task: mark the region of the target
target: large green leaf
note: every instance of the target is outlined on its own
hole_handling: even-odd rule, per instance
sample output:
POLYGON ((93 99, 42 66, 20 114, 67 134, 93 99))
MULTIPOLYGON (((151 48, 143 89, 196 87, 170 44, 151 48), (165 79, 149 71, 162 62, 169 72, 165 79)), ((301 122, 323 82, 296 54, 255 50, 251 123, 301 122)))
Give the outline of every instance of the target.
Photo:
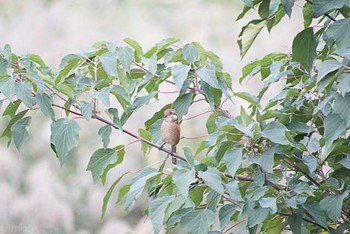
POLYGON ((260 224, 268 217, 268 213, 269 215, 271 209, 269 208, 258 207, 258 208, 250 210, 248 213, 248 224, 247 222, 248 227, 253 227, 258 224, 260 224))
POLYGON ((223 188, 220 172, 215 168, 210 167, 207 171, 199 171, 198 173, 205 183, 207 185, 218 193, 222 195, 224 194, 224 186, 223 188))
POLYGON ((199 52, 196 47, 192 44, 186 44, 183 48, 183 58, 187 61, 192 63, 198 61, 200 59, 200 55, 199 52))
POLYGON ((158 173, 161 173, 154 169, 147 169, 143 171, 133 179, 129 190, 127 194, 125 205, 125 207, 126 211, 130 211, 134 205, 136 201, 142 193, 143 190, 148 179, 160 174, 158 173))
POLYGON ((51 143, 55 146, 55 150, 62 166, 65 162, 67 156, 70 151, 77 146, 78 142, 80 128, 76 121, 72 119, 68 119, 62 118, 51 123, 51 143))
POLYGON ((196 180, 194 167, 192 170, 180 169, 175 171, 173 175, 173 180, 177 187, 181 195, 182 194, 186 199, 188 198, 190 185, 196 180))
POLYGON ((44 115, 52 119, 53 120, 55 120, 55 114, 53 109, 52 106, 53 101, 51 96, 50 96, 45 93, 38 93, 35 97, 36 102, 39 106, 44 115))
POLYGON ((172 75, 177 88, 180 91, 184 83, 188 76, 188 74, 190 70, 190 66, 181 64, 179 65, 174 65, 176 66, 172 67, 171 72, 172 75))
POLYGON ((342 64, 336 60, 332 59, 328 60, 327 60, 321 63, 318 67, 317 81, 319 81, 323 79, 326 75, 332 72, 337 70, 338 69, 342 66, 342 64))
POLYGON ((344 4, 344 0, 315 0, 317 1, 312 1, 313 10, 313 14, 314 18, 317 18, 331 10, 341 8, 344 4))
POLYGON ((216 74, 215 65, 213 64, 211 64, 206 67, 203 67, 197 70, 196 73, 200 79, 207 83, 209 85, 214 88, 220 89, 220 86, 219 86, 216 74))
POLYGON ((206 209, 204 210, 195 210, 188 213, 184 215, 181 219, 180 226, 184 229, 189 233, 194 234, 207 234, 211 225, 214 223, 215 219, 215 215, 212 210, 206 209))
POLYGON ((16 90, 16 94, 18 98, 22 100, 22 101, 29 109, 32 108, 35 103, 35 101, 33 97, 33 88, 32 84, 26 81, 21 81, 23 82, 16 82, 16 86, 15 84, 16 90))
POLYGON ((113 165, 120 164, 123 160, 125 152, 124 148, 117 150, 119 149, 113 148, 109 148, 103 149, 103 148, 95 151, 91 157, 87 167, 87 171, 91 171, 94 182, 98 182, 96 181, 102 176, 104 172, 108 167, 109 165, 113 165))
POLYGON ((294 232, 292 233, 298 234, 302 234, 301 230, 302 224, 302 215, 300 214, 294 214, 288 217, 288 223, 291 228, 291 230, 294 232))
POLYGON ((227 204, 223 206, 222 206, 219 212, 220 228, 222 230, 224 229, 231 220, 231 217, 233 214, 238 208, 236 205, 231 204, 227 204))
POLYGON ((230 148, 230 149, 226 151, 224 155, 224 159, 227 169, 233 178, 235 176, 236 172, 241 165, 242 161, 242 148, 230 148))
POLYGON ((294 4, 294 0, 282 0, 282 5, 283 3, 284 10, 289 17, 289 18, 291 17, 292 9, 294 4))
POLYGON ((192 103, 194 95, 193 93, 187 93, 180 96, 174 101, 172 106, 177 112, 178 118, 181 119, 182 119, 182 117, 188 113, 188 110, 192 103))
POLYGON ((234 95, 243 99, 247 101, 253 105, 259 107, 260 109, 260 104, 258 99, 255 95, 245 92, 238 92, 234 93, 234 95))
POLYGON ((12 102, 14 97, 16 93, 15 79, 12 77, 7 78, 7 77, 5 78, 0 78, 0 93, 1 93, 11 102, 12 102))
POLYGON ((335 100, 334 103, 334 108, 333 112, 337 114, 339 114, 340 118, 342 118, 345 122, 348 128, 350 125, 350 92, 343 97, 339 95, 335 100))
POLYGON ((325 217, 324 213, 321 208, 320 204, 317 202, 307 202, 309 203, 304 203, 303 206, 307 212, 311 215, 318 224, 327 229, 328 229, 326 217, 325 217))
POLYGON ((153 225, 154 233, 157 234, 159 233, 163 224, 165 215, 165 211, 170 203, 173 202, 173 201, 175 197, 173 196, 165 196, 163 197, 157 198, 149 202, 149 215, 151 219, 153 225))
MULTIPOLYGON (((341 19, 336 22, 335 22, 329 26, 326 32, 326 34, 329 38, 334 39, 336 44, 339 51, 342 52, 346 50, 346 48, 349 48, 350 42, 350 19, 348 18, 346 19, 341 19)), ((334 1, 330 1, 328 2, 332 2, 334 1)), ((326 1, 328 0, 323 0, 326 1)), ((340 0, 335 0, 338 1, 340 0)))
POLYGON ((309 73, 312 67, 313 63, 313 62, 316 57, 316 50, 317 44, 314 33, 313 32, 313 28, 307 28, 297 34, 293 41, 292 52, 293 53, 292 60, 295 61, 299 62, 301 66, 305 68, 309 73))
POLYGON ((266 20, 251 20, 247 25, 243 27, 239 35, 238 42, 240 50, 241 58, 243 58, 251 46, 258 35, 262 29, 266 24, 266 20))
POLYGON ((116 56, 114 53, 110 52, 107 52, 99 56, 99 58, 102 64, 104 70, 108 75, 113 77, 117 77, 118 73, 117 66, 117 61, 116 56))
POLYGON ((324 129, 325 127, 324 137, 326 140, 326 142, 332 142, 339 137, 345 132, 347 126, 345 122, 339 115, 340 114, 329 114, 331 115, 327 115, 324 121, 324 129))
POLYGON ((253 157, 250 159, 250 163, 254 163, 260 165, 262 169, 263 170, 269 173, 271 173, 273 172, 274 160, 274 152, 271 148, 258 155, 253 157))
POLYGON ((278 122, 270 122, 267 127, 261 132, 261 136, 266 138, 270 140, 275 143, 277 143, 282 145, 286 145, 290 144, 286 137, 286 132, 287 128, 285 126, 278 122))
POLYGON ((340 217, 342 212, 343 204, 344 199, 348 196, 349 192, 347 191, 346 191, 341 194, 337 195, 331 195, 326 197, 321 200, 320 205, 323 210, 328 216, 330 218, 334 221, 337 221, 340 217))
POLYGON ((119 58, 121 63, 125 70, 126 69, 129 73, 133 60, 134 62, 134 53, 132 49, 128 47, 121 47, 118 52, 119 58))
POLYGON ((27 130, 27 126, 30 124, 31 118, 32 117, 28 116, 15 122, 12 126, 11 129, 11 134, 13 138, 14 142, 15 145, 18 150, 21 150, 23 145, 23 144, 27 142, 29 138, 29 134, 27 130))
POLYGON ((268 208, 270 209, 272 214, 276 213, 277 211, 277 199, 274 197, 264 197, 259 200, 259 205, 263 208, 268 208))
POLYGON ((338 78, 338 83, 339 81, 338 87, 342 95, 343 96, 344 96, 348 93, 350 92, 350 73, 345 73, 341 74, 338 78))

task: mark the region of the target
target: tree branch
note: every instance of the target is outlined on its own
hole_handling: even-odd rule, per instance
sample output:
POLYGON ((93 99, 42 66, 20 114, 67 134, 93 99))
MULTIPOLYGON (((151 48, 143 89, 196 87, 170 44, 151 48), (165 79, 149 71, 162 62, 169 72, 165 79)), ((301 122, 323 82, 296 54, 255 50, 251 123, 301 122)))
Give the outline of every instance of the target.
MULTIPOLYGON (((159 150, 167 153, 174 157, 175 157, 183 161, 188 161, 183 157, 179 156, 178 154, 174 153, 169 150, 164 148, 161 146, 157 145, 152 142, 145 139, 125 129, 120 129, 115 125, 111 122, 95 114, 92 114, 91 118, 95 119, 108 125, 116 129, 120 130, 130 136, 149 145, 158 149, 159 150)), ((52 106, 56 107, 63 110, 67 111, 72 114, 82 117, 84 116, 82 114, 72 110, 66 108, 62 106, 56 104, 52 104, 52 106)))

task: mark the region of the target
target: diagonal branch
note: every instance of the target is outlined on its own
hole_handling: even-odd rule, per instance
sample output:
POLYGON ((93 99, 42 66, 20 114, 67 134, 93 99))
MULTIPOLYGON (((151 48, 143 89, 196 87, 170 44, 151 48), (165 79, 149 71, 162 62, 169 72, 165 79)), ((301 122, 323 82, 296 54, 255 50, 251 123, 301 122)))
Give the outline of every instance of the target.
MULTIPOLYGON (((111 122, 95 114, 92 114, 91 118, 95 119, 108 125, 116 129, 120 130, 130 136, 149 145, 169 154, 172 156, 177 158, 183 161, 188 161, 183 157, 178 155, 178 154, 171 152, 171 151, 160 146, 155 144, 154 143, 143 138, 125 129, 120 129, 115 125, 111 122)), ((68 112, 77 116, 83 117, 83 115, 81 113, 68 109, 63 106, 58 105, 56 104, 52 104, 52 106, 56 107, 63 110, 68 111, 68 112)))

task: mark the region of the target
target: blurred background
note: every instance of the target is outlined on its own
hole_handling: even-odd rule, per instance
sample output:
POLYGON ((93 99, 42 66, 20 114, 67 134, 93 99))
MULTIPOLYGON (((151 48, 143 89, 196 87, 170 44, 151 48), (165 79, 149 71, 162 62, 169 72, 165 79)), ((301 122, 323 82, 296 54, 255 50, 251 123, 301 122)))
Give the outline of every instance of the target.
MULTIPOLYGON (((99 40, 121 43, 123 38, 129 37, 139 42, 145 50, 166 37, 179 37, 183 43, 194 41, 200 42, 206 49, 213 51, 221 57, 225 70, 230 73, 234 81, 233 91, 243 90, 248 92, 257 93, 260 83, 257 78, 252 78, 241 86, 237 82, 241 74, 241 68, 247 63, 268 53, 276 51, 289 53, 291 49, 291 40, 302 27, 301 12, 302 3, 296 1, 292 20, 284 19, 280 25, 272 31, 271 35, 265 30, 261 33, 244 59, 240 59, 238 46, 236 42, 241 28, 250 20, 254 19, 256 13, 252 12, 243 21, 235 21, 242 8, 241 0, 98 0, 0 0, 0 46, 10 44, 15 54, 35 53, 39 55, 52 67, 57 69, 61 58, 67 54, 85 50, 99 40)), ((149 156, 145 157, 141 154, 139 142, 128 147, 124 165, 114 168, 108 176, 106 186, 93 183, 91 173, 86 170, 89 159, 93 152, 103 144, 96 132, 102 125, 93 121, 88 122, 77 120, 81 126, 79 147, 71 155, 70 162, 62 167, 50 148, 50 123, 38 112, 34 112, 30 130, 31 138, 20 154, 12 144, 8 149, 4 139, 0 139, 0 234, 7 233, 77 233, 81 234, 96 233, 102 234, 115 233, 153 233, 150 220, 142 214, 146 206, 146 198, 141 199, 131 213, 125 213, 122 205, 114 206, 117 194, 113 192, 104 221, 100 220, 102 200, 110 185, 121 174, 129 170, 136 170, 149 165, 158 166, 165 155, 153 150, 149 156)), ((161 95, 161 100, 141 109, 129 122, 126 128, 136 134, 138 127, 143 127, 144 122, 165 104, 173 101, 176 95, 161 95)), ((184 121, 182 128, 184 137, 195 137, 205 133, 205 120, 208 114, 191 121, 184 121)), ((110 146, 129 143, 133 140, 115 131, 110 146)), ((195 104, 186 117, 186 119, 210 108, 195 104)), ((225 107, 234 115, 238 115, 240 103, 235 101, 225 107)), ((196 146, 198 140, 189 140, 183 139, 180 146, 196 146)), ((7 124, 6 119, 0 119, 0 133, 7 124)), ((130 177, 123 180, 120 185, 129 181, 130 177)), ((163 87, 173 91, 175 87, 163 87)), ((64 117, 64 112, 57 115, 64 117)))

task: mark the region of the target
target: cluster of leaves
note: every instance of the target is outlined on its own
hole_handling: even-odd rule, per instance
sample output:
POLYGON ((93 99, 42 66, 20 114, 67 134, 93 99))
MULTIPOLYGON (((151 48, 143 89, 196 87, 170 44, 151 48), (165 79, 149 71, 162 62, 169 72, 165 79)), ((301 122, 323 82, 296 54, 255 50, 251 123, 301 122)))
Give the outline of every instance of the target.
MULTIPOLYGON (((182 160, 171 170, 165 168, 165 162, 157 168, 145 168, 119 190, 117 202, 125 201, 125 210, 130 211, 144 190, 149 194, 147 214, 151 217, 155 233, 159 233, 163 224, 168 231, 178 227, 190 233, 206 233, 212 230, 217 232, 252 233, 262 232, 275 233, 288 229, 296 233, 310 233, 326 230, 340 233, 349 229, 350 154, 348 130, 350 126, 350 34, 349 3, 343 0, 332 1, 315 0, 305 2, 303 12, 305 29, 294 38, 292 54, 272 53, 245 66, 242 73, 241 82, 251 76, 259 76, 264 84, 258 96, 243 92, 232 92, 231 76, 222 70, 222 63, 214 53, 206 50, 197 42, 181 45, 177 39, 171 38, 161 41, 145 53, 138 43, 130 39, 125 39, 125 47, 102 41, 83 53, 66 55, 62 60, 59 71, 53 72, 38 55, 16 56, 7 45, 0 52, 0 91, 4 97, 0 105, 8 105, 2 114, 10 119, 2 134, 20 150, 29 136, 28 129, 33 111, 40 111, 51 120, 51 146, 61 164, 65 163, 69 154, 78 144, 80 126, 72 117, 84 117, 87 121, 94 119, 104 124, 98 131, 103 143, 103 148, 97 149, 92 155, 87 169, 91 171, 94 181, 100 180, 105 183, 108 171, 124 161, 125 145, 110 146, 109 138, 113 129, 117 129, 141 142, 145 155, 153 147, 171 154, 167 149, 160 147, 159 129, 165 109, 171 107, 177 110, 180 119, 186 114, 193 103, 203 99, 214 112, 208 117, 206 127, 209 135, 194 152, 186 146, 174 156, 182 160), (145 122, 145 127, 136 135, 124 128, 126 122, 141 107, 158 98, 161 83, 168 83, 177 88, 179 94, 172 104, 166 105, 145 122), (248 110, 242 108, 240 115, 234 118, 228 111, 222 109, 222 104, 234 96, 250 103, 248 110), (263 108, 260 103, 270 85, 277 82, 283 84, 283 89, 263 108), (67 118, 57 118, 56 109, 65 110, 67 118), (104 113, 100 113, 96 106, 97 101, 103 104, 104 113), (316 17, 319 22, 313 27, 309 27, 316 17)), ((286 15, 291 16, 294 0, 244 0, 245 5, 239 19, 252 9, 258 8, 259 17, 243 27, 238 41, 243 57, 264 26, 270 31, 286 15)), ((115 181, 105 196, 102 211, 103 216, 114 189, 128 172, 115 181)))

